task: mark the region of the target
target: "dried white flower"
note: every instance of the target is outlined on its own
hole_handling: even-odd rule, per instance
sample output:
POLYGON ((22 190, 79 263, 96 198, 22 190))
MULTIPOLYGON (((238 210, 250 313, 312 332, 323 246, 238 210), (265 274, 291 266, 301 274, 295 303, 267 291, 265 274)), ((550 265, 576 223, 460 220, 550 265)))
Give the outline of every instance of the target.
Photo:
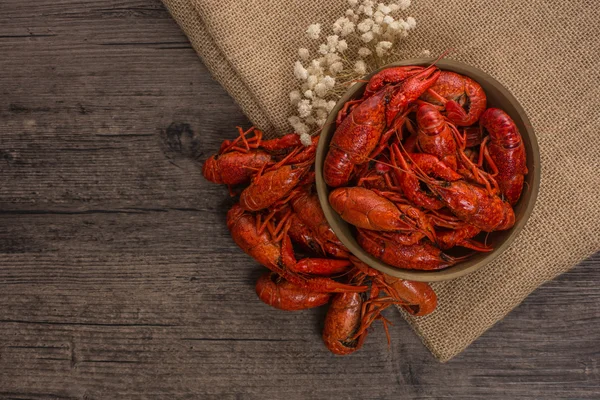
POLYGON ((388 50, 392 48, 393 43, 388 41, 382 41, 376 44, 376 52, 379 57, 383 57, 387 54, 388 50))
POLYGON ((360 47, 358 50, 358 55, 361 57, 366 57, 372 54, 372 51, 369 49, 365 47, 360 47))
POLYGON ((309 116, 310 115, 312 110, 312 106, 309 100, 308 99, 304 99, 299 102, 297 107, 298 109, 298 113, 301 118, 305 118, 309 116))
POLYGON ((318 39, 320 34, 321 28, 321 24, 316 23, 318 24, 312 24, 307 28, 306 32, 309 38, 314 40, 318 39))
POLYGON ((355 32, 355 26, 354 22, 349 21, 343 25, 342 28, 341 33, 340 31, 341 36, 345 37, 349 35, 354 32, 355 32))
POLYGON ((316 114, 317 114, 317 118, 319 115, 319 111, 318 109, 326 109, 327 105, 327 101, 321 98, 317 98, 313 100, 313 109, 317 109, 316 114))
POLYGON ((366 63, 362 60, 357 60, 354 66, 354 71, 358 74, 362 75, 366 74, 367 68, 366 63))
POLYGON ((344 69, 343 63, 339 62, 334 62, 329 68, 329 69, 333 76, 340 72, 344 69))
POLYGON ((305 61, 309 59, 310 54, 309 50, 305 48, 299 48, 298 50, 298 54, 300 58, 300 59, 305 61))
POLYGON ((309 133, 309 127, 305 124, 301 122, 297 123, 298 124, 293 125, 295 132, 301 135, 305 134, 306 135, 310 134, 309 133))
POLYGON ((374 39, 374 36, 373 32, 369 31, 361 35, 361 40, 366 43, 368 43, 374 39))
POLYGON ((326 110, 329 112, 331 112, 331 110, 335 107, 336 103, 336 102, 332 100, 327 102, 327 106, 326 110))
POLYGON ((326 65, 329 66, 334 63, 342 59, 341 58, 337 53, 328 53, 325 57, 326 65))
POLYGON ((320 58, 316 60, 312 60, 307 70, 309 74, 314 75, 320 76, 323 72, 322 64, 323 65, 325 65, 325 60, 324 58, 320 58))
POLYGON ((340 33, 345 22, 349 21, 348 18, 344 17, 341 17, 336 20, 332 26, 332 29, 335 34, 340 34, 340 33))
POLYGON ((290 103, 293 105, 297 105, 297 104, 301 99, 301 95, 299 91, 298 90, 294 90, 289 93, 290 103))
POLYGON ((390 30, 393 32, 398 32, 404 29, 402 23, 399 21, 403 21, 401 20, 397 21, 395 21, 391 22, 388 26, 388 30, 390 30))
POLYGON ((395 21, 393 17, 389 15, 386 15, 383 19, 383 23, 387 24, 388 26, 394 22, 395 21))
POLYGON ((410 6, 411 2, 411 0, 398 0, 397 3, 400 9, 400 10, 404 11, 410 6))
POLYGON ((348 46, 346 41, 345 40, 341 40, 339 41, 338 41, 336 49, 341 53, 342 53, 348 49, 348 46))
POLYGON ((297 116, 292 116, 288 118, 288 122, 289 122, 291 126, 294 126, 300 123, 301 121, 299 117, 297 116))
POLYGON ((302 65, 300 61, 296 61, 294 65, 294 74, 296 78, 302 80, 306 80, 308 77, 308 72, 302 65))
POLYGON ((318 109, 315 114, 317 119, 326 119, 330 110, 322 109, 318 109))
POLYGON ((312 90, 318 82, 318 77, 315 75, 309 75, 307 81, 306 81, 308 89, 308 90, 312 90))
MULTIPOLYGON (((350 7, 325 30, 317 23, 310 25, 306 31, 307 36, 312 39, 323 39, 317 43, 298 49, 299 60, 294 65, 294 74, 299 80, 299 89, 289 93, 290 102, 296 109, 296 115, 288 121, 299 135, 305 134, 301 139, 305 144, 309 144, 311 131, 324 125, 329 114, 335 106, 342 92, 355 84, 377 65, 394 60, 398 54, 390 52, 416 27, 416 20, 412 17, 400 18, 399 11, 405 11, 411 4, 411 0, 392 0, 388 2, 381 0, 347 0, 350 7)), ((431 55, 423 51, 421 57, 431 55)))
POLYGON ((392 9, 388 6, 383 3, 378 3, 377 10, 383 14, 386 15, 390 14, 392 11, 392 9))
POLYGON ((357 25, 357 29, 361 32, 365 33, 371 30, 372 25, 373 27, 374 22, 372 19, 368 18, 366 19, 365 19, 357 25))
POLYGON ((327 75, 322 79, 322 83, 325 84, 328 89, 332 89, 335 85, 336 81, 335 78, 332 77, 328 75, 327 75))
POLYGON ((333 52, 335 52, 338 44, 338 39, 339 39, 338 35, 331 35, 327 37, 327 46, 328 46, 330 51, 333 52))
POLYGON ((430 50, 425 49, 421 51, 420 56, 421 57, 431 57, 431 53, 430 50))
POLYGON ((305 146, 307 147, 311 145, 312 144, 312 140, 310 135, 308 133, 304 132, 305 133, 301 133, 300 138, 301 143, 305 146))

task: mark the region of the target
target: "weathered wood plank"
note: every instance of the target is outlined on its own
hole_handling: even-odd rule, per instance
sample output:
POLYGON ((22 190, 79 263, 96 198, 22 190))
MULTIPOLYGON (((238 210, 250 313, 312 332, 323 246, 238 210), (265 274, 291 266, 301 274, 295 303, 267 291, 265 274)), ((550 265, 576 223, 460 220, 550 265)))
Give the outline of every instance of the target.
POLYGON ((599 398, 600 390, 599 352, 600 348, 600 253, 537 291, 518 308, 450 363, 442 365, 435 361, 396 312, 386 313, 394 324, 389 350, 381 327, 372 331, 363 350, 348 358, 329 355, 320 340, 324 309, 287 313, 268 308, 255 297, 253 285, 262 270, 233 244, 223 221, 231 201, 225 189, 205 182, 197 163, 216 150, 222 138, 235 136, 234 125, 249 125, 229 96, 214 82, 162 5, 156 0, 37 1, 3 0, 0 4, 0 328, 0 398, 33 399, 167 398, 463 398, 599 398))

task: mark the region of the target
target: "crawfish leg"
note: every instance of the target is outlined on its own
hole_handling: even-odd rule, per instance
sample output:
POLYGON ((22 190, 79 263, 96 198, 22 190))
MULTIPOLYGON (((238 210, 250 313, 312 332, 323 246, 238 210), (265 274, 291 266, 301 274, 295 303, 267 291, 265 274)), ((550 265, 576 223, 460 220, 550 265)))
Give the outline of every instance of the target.
POLYGON ((489 252, 493 251, 493 248, 485 245, 485 244, 476 241, 471 239, 464 239, 456 244, 456 246, 458 246, 467 248, 481 252, 489 252))
POLYGON ((362 99, 358 99, 356 100, 352 100, 345 103, 342 109, 338 112, 337 116, 336 121, 337 126, 339 126, 342 122, 349 114, 351 111, 351 107, 363 101, 362 99))
POLYGON ((238 126, 239 137, 232 142, 227 145, 224 149, 221 149, 221 153, 228 151, 236 150, 242 152, 248 152, 252 148, 258 148, 261 142, 262 138, 262 132, 254 127, 249 128, 247 131, 243 131, 241 127, 238 126), (253 132, 254 132, 255 136, 249 139, 245 136, 253 132), (244 146, 242 147, 238 146, 238 142, 242 141, 244 146))
POLYGON ((393 122, 392 126, 387 131, 382 134, 380 141, 377 147, 373 151, 370 156, 371 160, 372 159, 376 158, 388 145, 389 140, 394 133, 401 133, 402 127, 405 123, 408 115, 413 109, 409 109, 408 111, 403 114, 396 117, 393 122))
POLYGON ((478 164, 479 168, 483 166, 484 157, 488 165, 492 171, 492 176, 498 176, 499 170, 490 155, 487 147, 487 143, 489 139, 488 135, 482 142, 480 146, 480 150, 478 164))

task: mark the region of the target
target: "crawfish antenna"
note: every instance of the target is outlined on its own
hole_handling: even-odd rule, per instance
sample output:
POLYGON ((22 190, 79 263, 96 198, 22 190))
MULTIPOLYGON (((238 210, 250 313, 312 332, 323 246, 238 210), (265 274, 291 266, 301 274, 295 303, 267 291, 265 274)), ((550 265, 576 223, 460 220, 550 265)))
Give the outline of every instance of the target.
POLYGON ((455 50, 454 48, 448 48, 429 65, 429 67, 431 67, 437 64, 439 61, 447 56, 455 50))

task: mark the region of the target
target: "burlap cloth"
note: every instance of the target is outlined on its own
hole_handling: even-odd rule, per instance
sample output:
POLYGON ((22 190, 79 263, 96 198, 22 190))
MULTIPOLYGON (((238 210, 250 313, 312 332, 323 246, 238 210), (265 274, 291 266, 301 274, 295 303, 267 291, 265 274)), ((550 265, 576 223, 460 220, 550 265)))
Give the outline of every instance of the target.
MULTIPOLYGON (((414 57, 426 48, 436 55, 449 48, 457 49, 451 57, 481 68, 502 82, 522 104, 535 128, 541 150, 542 170, 541 190, 534 212, 522 233, 505 253, 489 266, 464 278, 432 285, 439 296, 439 308, 429 317, 406 318, 438 360, 446 361, 456 355, 517 305, 538 286, 571 268, 584 258, 600 250, 600 203, 597 199, 599 191, 600 129, 600 31, 600 9, 594 0, 533 0, 529 1, 481 0, 414 0, 408 12, 417 19, 418 26, 404 45, 407 57, 414 57)), ((282 133, 290 130, 286 120, 291 113, 287 94, 298 85, 291 70, 299 48, 307 44, 304 33, 307 26, 317 21, 328 27, 347 7, 346 0, 163 0, 213 75, 230 93, 253 122, 270 133, 282 133)))

